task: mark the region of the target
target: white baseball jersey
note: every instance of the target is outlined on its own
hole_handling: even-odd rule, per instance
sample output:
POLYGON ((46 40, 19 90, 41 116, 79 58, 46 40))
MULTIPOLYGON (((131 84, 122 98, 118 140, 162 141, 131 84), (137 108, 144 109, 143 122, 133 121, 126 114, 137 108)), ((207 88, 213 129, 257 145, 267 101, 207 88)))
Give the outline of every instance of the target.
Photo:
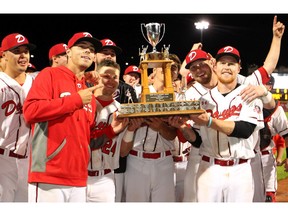
POLYGON ((0 83, 1 95, 0 100, 1 108, 0 117, 1 121, 0 134, 0 148, 4 148, 9 149, 20 155, 29 155, 28 144, 31 131, 30 125, 26 124, 26 123, 22 114, 22 109, 23 103, 31 87, 33 82, 33 78, 28 74, 26 74, 26 78, 24 83, 22 86, 16 81, 5 73, 0 71, 0 83))
MULTIPOLYGON (((90 170, 117 169, 119 166, 120 149, 121 139, 118 143, 118 140, 117 142, 118 136, 117 136, 112 139, 109 139, 101 148, 97 149, 91 149, 91 157, 90 162, 88 168, 90 170)), ((98 100, 96 100, 97 105, 96 124, 95 128, 96 130, 100 130, 106 127, 111 124, 113 117, 113 113, 118 111, 120 108, 120 103, 115 100, 111 103, 108 105, 104 107, 100 104, 98 100)), ((99 142, 103 141, 97 138, 95 140, 90 142, 99 142)))
MULTIPOLYGON (((264 127, 262 108, 263 110, 263 105, 260 99, 256 99, 248 104, 242 100, 239 94, 246 85, 241 85, 224 97, 218 90, 216 86, 200 99, 202 108, 206 110, 214 118, 222 120, 237 121, 241 121, 249 122, 256 125, 255 131, 258 131, 264 127)), ((201 155, 207 155, 216 158, 237 159, 235 158, 249 159, 255 156, 254 150, 255 144, 255 140, 257 140, 258 133, 254 133, 246 139, 242 138, 230 137, 223 133, 215 130, 206 126, 199 126, 202 139, 202 143, 199 151, 201 155)))
MULTIPOLYGON (((271 141, 269 145, 264 149, 260 149, 262 150, 261 154, 260 152, 263 167, 264 179, 266 192, 276 192, 278 187, 277 182, 277 176, 276 161, 275 157, 273 153, 273 148, 276 146, 272 138, 271 141), (270 154, 266 154, 262 153, 263 151, 268 152, 270 154)), ((279 105, 270 117, 268 122, 267 123, 271 133, 271 137, 279 133, 280 137, 288 133, 288 127, 287 118, 282 106, 279 105)))
POLYGON ((261 67, 256 70, 250 75, 246 77, 240 74, 237 75, 237 83, 241 84, 245 84, 247 85, 249 84, 258 86, 258 85, 262 84, 262 80, 268 77, 268 75, 266 71, 263 67, 261 67))
MULTIPOLYGON (((282 106, 278 105, 276 109, 271 116, 269 122, 268 120, 267 124, 270 130, 272 136, 278 134, 281 136, 282 136, 288 133, 288 127, 287 118, 284 110, 282 106)), ((275 145, 272 138, 269 146, 265 149, 263 150, 272 150, 275 146, 275 145)))

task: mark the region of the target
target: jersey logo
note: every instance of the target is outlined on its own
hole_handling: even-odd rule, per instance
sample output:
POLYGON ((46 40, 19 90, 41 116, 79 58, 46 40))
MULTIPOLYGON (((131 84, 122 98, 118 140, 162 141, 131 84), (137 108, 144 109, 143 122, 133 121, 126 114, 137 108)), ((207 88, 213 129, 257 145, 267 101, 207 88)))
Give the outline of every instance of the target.
POLYGON ((16 114, 22 114, 22 106, 19 102, 19 104, 17 104, 12 100, 8 100, 10 101, 7 101, 1 105, 1 108, 4 110, 5 116, 9 116, 10 115, 16 111, 16 114))
POLYGON ((230 109, 226 109, 221 112, 215 111, 217 112, 213 113, 212 110, 205 110, 209 113, 211 113, 211 116, 214 118, 223 120, 227 119, 232 116, 239 116, 239 114, 242 108, 242 104, 240 104, 237 106, 233 105, 230 109))
POLYGON ((120 96, 120 90, 118 88, 113 94, 113 99, 117 100, 116 99, 120 96))
POLYGON ((69 92, 64 92, 60 94, 60 98, 67 96, 70 96, 72 94, 69 92))

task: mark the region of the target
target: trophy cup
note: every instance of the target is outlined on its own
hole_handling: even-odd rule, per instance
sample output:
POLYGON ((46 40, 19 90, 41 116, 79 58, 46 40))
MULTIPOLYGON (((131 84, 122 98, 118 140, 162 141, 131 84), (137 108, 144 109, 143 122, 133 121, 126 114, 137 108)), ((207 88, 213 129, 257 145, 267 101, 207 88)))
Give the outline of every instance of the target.
POLYGON ((165 31, 165 24, 153 23, 146 24, 141 24, 141 31, 143 36, 146 40, 153 48, 152 52, 147 53, 148 46, 144 47, 142 44, 142 52, 139 48, 140 64, 139 68, 141 71, 141 85, 142 89, 139 103, 135 103, 121 104, 118 117, 145 117, 158 116, 181 115, 187 115, 195 113, 200 113, 204 112, 200 105, 200 101, 196 100, 192 100, 188 101, 184 100, 180 101, 175 101, 175 95, 174 88, 172 84, 171 67, 173 61, 169 59, 169 50, 170 46, 164 46, 164 51, 159 52, 156 50, 156 46, 162 39, 164 35, 165 31), (164 73, 164 90, 160 92, 155 93, 151 93, 149 88, 148 77, 148 68, 161 68, 164 73), (143 26, 146 28, 147 38, 143 32, 143 26), (162 25, 164 30, 160 38, 162 25))
POLYGON ((165 24, 163 23, 150 23, 146 24, 142 23, 141 26, 141 30, 142 34, 145 39, 153 48, 152 53, 150 53, 148 58, 151 59, 161 59, 162 57, 161 53, 156 51, 156 45, 163 39, 165 32, 165 24), (161 28, 163 25, 163 32, 161 37, 161 28), (146 32, 146 37, 143 30, 145 26, 146 32))

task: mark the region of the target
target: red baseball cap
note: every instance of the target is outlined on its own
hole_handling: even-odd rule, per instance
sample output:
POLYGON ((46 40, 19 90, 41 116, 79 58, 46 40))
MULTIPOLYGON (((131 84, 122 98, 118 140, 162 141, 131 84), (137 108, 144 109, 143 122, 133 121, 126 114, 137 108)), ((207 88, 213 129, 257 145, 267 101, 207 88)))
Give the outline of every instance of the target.
POLYGON ((105 48, 109 48, 114 50, 116 54, 117 55, 121 53, 122 53, 122 49, 116 45, 113 41, 107 38, 106 39, 102 39, 101 41, 102 45, 102 48, 98 51, 100 51, 105 48))
POLYGON ((185 68, 188 69, 189 69, 191 64, 197 60, 209 60, 210 58, 210 56, 204 51, 200 49, 195 49, 197 50, 191 50, 187 55, 185 59, 187 64, 186 64, 185 68))
POLYGON ((235 58, 237 61, 238 62, 240 63, 241 61, 240 55, 239 51, 235 48, 231 46, 226 46, 222 48, 217 52, 216 58, 215 56, 217 62, 221 57, 225 55, 229 55, 235 58))
POLYGON ((28 66, 27 70, 29 70, 29 69, 34 72, 37 71, 36 67, 31 63, 29 63, 28 66))
POLYGON ((93 44, 96 52, 102 47, 102 43, 97 39, 92 36, 89 32, 78 32, 80 33, 75 33, 72 37, 68 42, 68 48, 70 48, 76 44, 77 42, 86 41, 87 41, 93 44))
POLYGON ((125 69, 124 75, 128 74, 129 73, 134 73, 132 72, 137 73, 141 74, 141 73, 140 69, 136 66, 135 65, 131 65, 125 69))
POLYGON ((53 56, 58 55, 65 54, 67 49, 67 45, 64 43, 61 43, 57 44, 51 47, 49 51, 49 60, 51 60, 53 56))
POLYGON ((17 47, 22 45, 26 45, 29 49, 30 50, 32 50, 36 48, 36 45, 29 43, 28 39, 24 36, 22 34, 16 33, 12 33, 3 38, 1 45, 2 51, 6 51, 17 47))
POLYGON ((191 82, 194 81, 194 78, 193 78, 191 73, 188 73, 186 77, 186 81, 187 85, 191 82))

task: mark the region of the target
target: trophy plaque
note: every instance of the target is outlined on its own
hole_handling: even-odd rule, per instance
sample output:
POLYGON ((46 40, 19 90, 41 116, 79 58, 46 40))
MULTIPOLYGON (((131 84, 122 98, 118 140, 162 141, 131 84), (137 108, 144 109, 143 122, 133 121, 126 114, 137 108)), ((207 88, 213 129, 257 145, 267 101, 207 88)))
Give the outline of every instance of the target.
POLYGON ((121 108, 119 111, 119 117, 146 117, 159 116, 182 115, 187 115, 195 113, 203 113, 204 111, 200 105, 200 101, 196 100, 189 100, 175 101, 175 96, 174 89, 172 83, 171 69, 171 65, 173 61, 169 59, 169 52, 170 44, 167 48, 164 44, 164 51, 159 52, 156 50, 156 46, 162 39, 164 35, 165 31, 165 24, 153 23, 149 23, 147 24, 141 24, 141 30, 143 36, 146 40, 153 48, 152 52, 146 54, 148 46, 142 48, 142 52, 139 51, 140 59, 140 64, 139 68, 141 71, 141 84, 142 88, 141 95, 139 103, 133 103, 121 104, 121 108), (164 90, 161 92, 151 93, 149 89, 148 76, 148 68, 162 68, 164 75, 164 90), (143 31, 143 26, 145 27, 146 31, 147 39, 143 31), (163 33, 161 37, 161 27, 163 27, 163 33))

